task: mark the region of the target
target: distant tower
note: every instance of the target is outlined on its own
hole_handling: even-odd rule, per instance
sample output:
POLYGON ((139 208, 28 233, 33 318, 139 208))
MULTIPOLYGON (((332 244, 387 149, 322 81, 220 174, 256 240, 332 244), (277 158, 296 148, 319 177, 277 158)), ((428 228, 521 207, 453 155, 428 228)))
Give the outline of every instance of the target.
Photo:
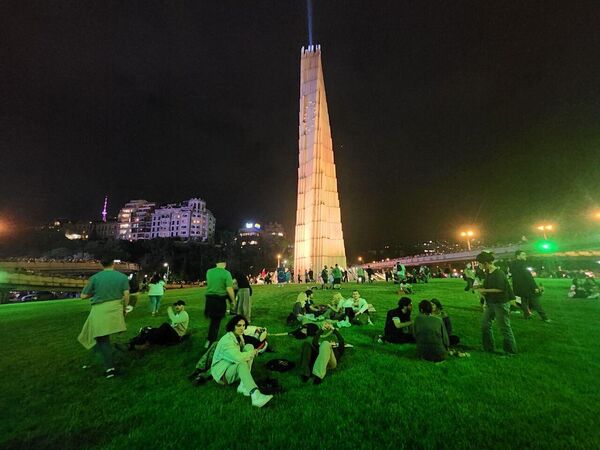
POLYGON ((102 212, 102 221, 105 222, 107 221, 107 211, 108 195, 105 195, 104 204, 102 212))
POLYGON ((310 45, 301 51, 300 106, 299 117, 299 154, 297 212, 296 218, 294 268, 296 272, 302 274, 311 267, 318 274, 325 264, 329 267, 338 264, 341 268, 346 268, 346 260, 336 174, 321 58, 320 45, 310 45))

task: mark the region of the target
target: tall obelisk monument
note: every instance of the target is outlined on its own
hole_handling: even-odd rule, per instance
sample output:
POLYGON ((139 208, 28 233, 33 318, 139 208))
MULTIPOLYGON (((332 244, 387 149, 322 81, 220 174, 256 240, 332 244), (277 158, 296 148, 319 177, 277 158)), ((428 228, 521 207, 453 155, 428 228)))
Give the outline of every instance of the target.
POLYGON ((321 50, 319 45, 310 45, 301 51, 300 101, 299 122, 299 155, 297 209, 295 233, 295 244, 294 267, 295 273, 303 276, 305 270, 313 269, 318 276, 324 265, 346 267, 346 260, 336 174, 321 58, 321 50))

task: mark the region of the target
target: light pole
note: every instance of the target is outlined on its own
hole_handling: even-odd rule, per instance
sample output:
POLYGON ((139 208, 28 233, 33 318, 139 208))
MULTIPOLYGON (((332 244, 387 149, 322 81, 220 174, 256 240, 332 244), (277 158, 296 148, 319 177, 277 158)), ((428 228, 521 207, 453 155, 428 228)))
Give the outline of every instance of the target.
POLYGON ((358 261, 361 265, 363 261, 363 258, 360 256, 358 257, 358 261))
POLYGON ((474 231, 470 230, 465 230, 460 233, 461 237, 465 238, 467 243, 468 251, 471 251, 471 242, 470 244, 471 239, 474 235, 474 231))
POLYGON ((537 229, 541 231, 543 235, 544 240, 547 240, 547 232, 553 231, 554 227, 552 224, 544 224, 537 227, 537 229))
POLYGON ((281 267, 280 266, 281 256, 281 254, 277 254, 277 268, 281 267))
POLYGON ((165 262, 162 266, 166 268, 166 278, 168 282, 170 272, 169 269, 169 263, 165 262))

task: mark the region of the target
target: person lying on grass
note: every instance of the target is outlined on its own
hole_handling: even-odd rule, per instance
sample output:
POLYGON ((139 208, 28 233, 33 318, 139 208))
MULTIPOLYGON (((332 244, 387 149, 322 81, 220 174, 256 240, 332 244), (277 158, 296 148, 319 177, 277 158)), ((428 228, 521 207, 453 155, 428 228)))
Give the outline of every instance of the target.
POLYGON ((329 322, 325 322, 320 330, 315 335, 311 343, 303 342, 300 358, 299 366, 301 373, 301 380, 306 383, 313 374, 314 378, 313 384, 317 385, 321 383, 327 372, 327 369, 335 369, 343 354, 345 349, 345 342, 340 332, 329 322), (332 332, 337 339, 337 342, 330 342, 328 339, 320 343, 318 342, 325 332, 328 337, 332 332))
POLYGON ((405 343, 415 343, 412 326, 413 322, 411 321, 412 301, 409 297, 401 297, 398 302, 398 307, 387 312, 386 320, 384 330, 384 335, 378 337, 378 342, 382 343, 384 342, 404 344, 405 343))
POLYGON ((259 350, 254 348, 251 344, 246 344, 244 338, 244 331, 248 325, 248 321, 244 316, 236 315, 227 323, 226 328, 227 333, 219 340, 213 355, 211 367, 211 373, 213 378, 218 384, 225 385, 232 384, 239 380, 237 391, 240 394, 251 397, 252 406, 262 407, 272 399, 273 395, 265 395, 260 392, 252 376, 251 371, 253 361, 259 350))
POLYGON ((180 300, 168 307, 167 311, 170 322, 165 322, 159 328, 145 327, 141 330, 139 335, 130 340, 128 346, 130 350, 146 350, 152 345, 172 345, 181 342, 182 337, 186 334, 189 324, 189 316, 185 309, 186 301, 180 300))

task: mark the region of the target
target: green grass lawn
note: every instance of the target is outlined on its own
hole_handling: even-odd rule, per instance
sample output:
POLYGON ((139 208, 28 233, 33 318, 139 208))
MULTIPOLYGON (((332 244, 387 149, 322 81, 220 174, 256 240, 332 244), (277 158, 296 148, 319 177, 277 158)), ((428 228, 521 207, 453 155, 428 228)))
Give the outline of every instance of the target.
MULTIPOLYGON (((378 309, 374 326, 352 327, 341 331, 354 348, 348 349, 337 370, 330 372, 320 386, 301 383, 297 371, 274 375, 286 389, 262 409, 252 408, 249 399, 237 394, 234 387, 225 388, 213 382, 194 388, 186 378, 202 353, 208 324, 203 316, 203 289, 171 290, 163 299, 163 315, 154 318, 147 312, 148 298, 141 295, 136 309, 127 318, 129 331, 116 339, 125 343, 143 325, 158 325, 166 320, 166 305, 180 298, 187 302, 194 335, 180 346, 153 349, 144 353, 117 353, 125 375, 109 380, 102 378, 100 365, 83 371, 81 365, 94 358, 75 340, 90 309, 86 300, 69 300, 0 306, 1 411, 4 418, 0 425, 0 449, 47 448, 146 448, 150 449, 243 448, 590 448, 600 448, 599 414, 600 336, 598 329, 600 301, 567 299, 568 281, 547 281, 543 304, 553 321, 549 324, 512 315, 512 323, 520 354, 508 359, 479 352, 481 311, 474 295, 462 291, 462 280, 435 280, 427 285, 417 285, 413 297, 415 309, 419 299, 437 297, 443 302, 463 343, 473 347, 470 359, 453 359, 438 365, 418 360, 412 345, 375 344, 375 336, 382 331, 386 310, 396 306, 395 287, 383 283, 360 287, 363 296, 378 309)), ((254 287, 253 316, 255 324, 267 326, 271 332, 289 331, 284 322, 300 289, 297 285, 254 287)), ((278 353, 265 353, 256 360, 253 372, 258 380, 269 375, 263 364, 274 356, 296 360, 302 342, 289 337, 271 337, 278 353)), ((316 291, 316 303, 329 301, 331 291, 316 291)), ((353 285, 344 285, 343 293, 349 297, 353 285)), ((501 344, 500 332, 495 326, 496 344, 501 344)))

